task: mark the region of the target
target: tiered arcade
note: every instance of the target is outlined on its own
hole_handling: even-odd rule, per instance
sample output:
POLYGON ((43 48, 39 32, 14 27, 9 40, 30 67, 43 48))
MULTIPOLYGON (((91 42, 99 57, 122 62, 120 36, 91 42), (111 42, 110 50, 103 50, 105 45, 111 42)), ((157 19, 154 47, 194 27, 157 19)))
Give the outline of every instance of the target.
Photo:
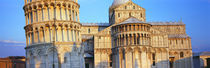
POLYGON ((26 36, 26 41, 27 47, 25 48, 26 50, 26 67, 29 68, 51 68, 54 64, 55 68, 63 68, 68 67, 79 68, 84 67, 83 48, 81 45, 81 25, 79 19, 79 11, 80 5, 78 4, 78 0, 25 0, 25 4, 23 8, 25 12, 25 14, 26 26, 24 27, 26 36))

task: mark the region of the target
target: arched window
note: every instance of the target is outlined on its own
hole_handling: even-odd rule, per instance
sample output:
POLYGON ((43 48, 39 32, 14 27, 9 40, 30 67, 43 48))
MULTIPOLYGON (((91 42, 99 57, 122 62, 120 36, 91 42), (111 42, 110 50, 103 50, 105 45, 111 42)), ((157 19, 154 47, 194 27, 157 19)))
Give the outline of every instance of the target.
POLYGON ((141 16, 142 18, 143 16, 142 12, 141 14, 140 12, 141 16))
POLYGON ((90 27, 88 30, 88 33, 90 33, 90 27))
POLYGON ((120 17, 120 13, 118 13, 118 17, 120 17))
POLYGON ((130 18, 132 15, 130 12, 129 14, 130 18))
POLYGON ((180 57, 183 58, 184 57, 184 53, 182 52, 180 52, 180 57))
POLYGON ((135 6, 133 6, 133 9, 135 9, 135 6))

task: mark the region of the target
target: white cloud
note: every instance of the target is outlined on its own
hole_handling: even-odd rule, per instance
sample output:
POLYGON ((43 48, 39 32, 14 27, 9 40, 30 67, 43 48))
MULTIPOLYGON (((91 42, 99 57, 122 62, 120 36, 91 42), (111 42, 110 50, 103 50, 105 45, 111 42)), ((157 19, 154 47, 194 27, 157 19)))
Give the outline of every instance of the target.
POLYGON ((25 44, 25 42, 18 41, 6 40, 0 40, 0 42, 9 43, 20 43, 25 44))

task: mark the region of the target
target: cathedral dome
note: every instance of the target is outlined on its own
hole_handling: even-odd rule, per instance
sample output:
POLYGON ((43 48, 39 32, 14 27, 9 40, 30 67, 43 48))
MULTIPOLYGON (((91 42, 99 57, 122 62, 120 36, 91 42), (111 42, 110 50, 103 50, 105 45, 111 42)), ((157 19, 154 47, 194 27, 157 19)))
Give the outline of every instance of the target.
POLYGON ((123 4, 127 3, 129 0, 114 0, 114 3, 113 1, 111 8, 112 6, 112 8, 117 6, 123 4))

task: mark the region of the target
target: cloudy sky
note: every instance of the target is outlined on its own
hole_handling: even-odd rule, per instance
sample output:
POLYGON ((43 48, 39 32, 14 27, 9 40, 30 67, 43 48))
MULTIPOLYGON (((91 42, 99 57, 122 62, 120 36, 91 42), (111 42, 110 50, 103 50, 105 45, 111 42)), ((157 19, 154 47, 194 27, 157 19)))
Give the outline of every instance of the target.
MULTIPOLYGON (((210 51, 210 0, 134 0, 135 3, 146 9, 146 17, 147 21, 151 22, 152 21, 164 21, 162 22, 171 21, 180 21, 181 18, 186 25, 187 33, 187 34, 192 37, 192 41, 193 51, 195 52, 206 51, 210 51)), ((24 14, 23 10, 24 0, 2 0, 0 3, 0 9, 1 7, 0 14, 0 24, 1 22, 0 29, 0 57, 10 56, 14 56, 19 55, 17 56, 25 55, 24 46, 25 48, 25 32, 23 28, 25 25, 25 21, 24 14)), ((110 5, 112 4, 113 0, 79 0, 80 6, 81 6, 80 11, 80 16, 81 22, 98 23, 108 22, 108 10, 110 5)))

